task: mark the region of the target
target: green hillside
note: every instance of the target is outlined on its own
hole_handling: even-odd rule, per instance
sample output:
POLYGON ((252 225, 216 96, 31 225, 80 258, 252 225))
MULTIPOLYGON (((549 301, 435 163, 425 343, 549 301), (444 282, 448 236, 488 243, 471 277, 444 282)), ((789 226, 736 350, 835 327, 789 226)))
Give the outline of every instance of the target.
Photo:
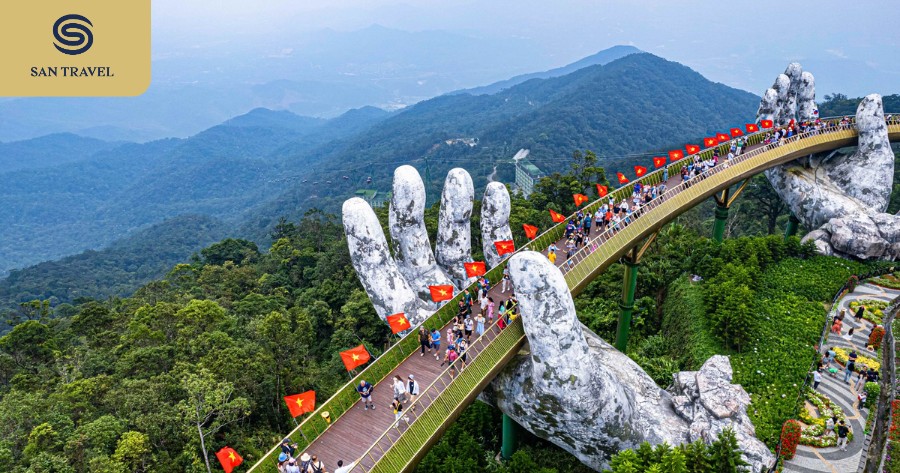
MULTIPOLYGON (((594 149, 607 170, 630 172, 632 164, 649 162, 649 156, 637 161, 633 154, 660 151, 751 120, 758 105, 758 96, 706 80, 688 67, 648 54, 633 54, 606 64, 588 67, 560 77, 530 80, 492 95, 448 95, 425 101, 398 113, 357 136, 318 150, 319 156, 311 159, 308 182, 297 182, 292 189, 248 211, 240 234, 260 240, 281 215, 297 219, 306 208, 315 207, 333 211, 371 176, 376 190, 389 192, 393 170, 398 164, 412 164, 431 179, 426 185, 431 203, 438 197, 446 172, 453 167, 463 167, 472 174, 477 188, 483 188, 495 165, 499 181, 513 182, 512 156, 519 148, 531 148, 530 160, 548 172, 564 170, 572 153, 580 149, 594 149), (477 137, 479 145, 447 144, 447 139, 477 137)), ((309 159, 299 155, 295 159, 309 159)))

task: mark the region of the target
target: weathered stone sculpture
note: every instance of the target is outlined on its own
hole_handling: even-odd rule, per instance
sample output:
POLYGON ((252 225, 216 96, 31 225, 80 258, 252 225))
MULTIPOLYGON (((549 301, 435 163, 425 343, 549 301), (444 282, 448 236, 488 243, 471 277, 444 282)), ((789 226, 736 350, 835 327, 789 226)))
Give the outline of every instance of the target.
MULTIPOLYGON (((872 258, 895 259, 900 253, 900 217, 885 213, 888 206, 894 170, 894 157, 890 148, 881 97, 875 93, 864 98, 857 109, 856 123, 859 133, 858 149, 851 156, 837 152, 813 155, 766 171, 766 176, 797 218, 812 230, 803 240, 812 240, 821 253, 867 259, 872 258)), ((784 74, 778 76, 773 87, 764 94, 758 112, 758 119, 772 119, 777 125, 786 125, 792 120, 802 121, 814 120, 815 100, 814 78, 809 72, 801 72, 800 64, 792 63, 784 74)))
MULTIPOLYGON (((492 403, 531 432, 576 455, 582 462, 598 470, 607 467, 611 456, 622 449, 638 447, 641 442, 680 444, 698 439, 713 440, 725 427, 733 427, 743 452, 755 471, 774 463, 774 456, 754 435, 753 426, 746 414, 749 397, 741 387, 731 384, 731 367, 726 357, 711 357, 699 372, 677 373, 672 394, 659 388, 637 364, 579 323, 572 298, 561 272, 538 252, 522 252, 511 257, 509 264, 511 281, 518 299, 528 341, 527 354, 517 356, 484 392, 482 398, 492 403)), ((343 218, 353 264, 380 317, 407 310, 414 323, 423 320, 429 313, 417 299, 415 289, 435 283, 411 278, 432 277, 437 271, 430 269, 403 272, 388 254, 383 232, 371 208, 359 198, 345 201, 343 218)), ((460 279, 452 265, 470 252, 470 241, 457 233, 470 230, 461 217, 472 210, 470 179, 463 169, 454 169, 447 178, 441 208, 437 263, 456 280, 460 279)), ((416 244, 416 268, 430 267, 425 252, 431 250, 426 239, 415 229, 423 228, 424 188, 414 168, 396 171, 390 222, 394 239, 408 237, 416 244)), ((510 209, 508 192, 501 183, 491 183, 486 190, 482 207, 482 237, 487 256, 495 240, 511 238, 508 222, 510 209)), ((396 251, 412 251, 405 242, 395 242, 396 251)), ((502 261, 499 257, 487 257, 491 267, 502 261)), ((410 260, 406 255, 399 255, 397 259, 410 260)))

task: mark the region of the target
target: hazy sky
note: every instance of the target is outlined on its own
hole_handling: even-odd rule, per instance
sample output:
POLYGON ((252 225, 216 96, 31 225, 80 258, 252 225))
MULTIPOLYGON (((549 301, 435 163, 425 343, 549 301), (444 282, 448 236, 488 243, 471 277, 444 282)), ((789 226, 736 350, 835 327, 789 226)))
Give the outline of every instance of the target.
POLYGON ((796 60, 816 75, 819 95, 838 90, 853 95, 900 92, 900 33, 897 29, 900 9, 888 2, 817 0, 813 2, 723 1, 541 1, 521 0, 511 1, 423 0, 412 2, 389 0, 331 0, 327 2, 287 0, 154 0, 154 54, 187 44, 211 44, 231 37, 263 37, 273 31, 311 32, 319 29, 354 30, 374 24, 405 30, 444 30, 487 38, 518 38, 536 51, 534 65, 523 65, 523 70, 539 70, 568 63, 615 44, 628 44, 689 66, 713 80, 761 94, 790 61, 796 60))

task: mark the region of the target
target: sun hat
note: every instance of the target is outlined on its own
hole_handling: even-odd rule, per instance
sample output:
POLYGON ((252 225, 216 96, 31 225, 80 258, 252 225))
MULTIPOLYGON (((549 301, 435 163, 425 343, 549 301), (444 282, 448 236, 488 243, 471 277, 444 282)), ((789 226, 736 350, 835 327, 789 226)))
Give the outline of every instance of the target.
POLYGON ((307 453, 303 453, 300 458, 301 461, 306 462, 310 460, 310 455, 307 453))
POLYGON ((288 457, 286 453, 282 452, 279 456, 278 458, 278 462, 284 462, 288 457))

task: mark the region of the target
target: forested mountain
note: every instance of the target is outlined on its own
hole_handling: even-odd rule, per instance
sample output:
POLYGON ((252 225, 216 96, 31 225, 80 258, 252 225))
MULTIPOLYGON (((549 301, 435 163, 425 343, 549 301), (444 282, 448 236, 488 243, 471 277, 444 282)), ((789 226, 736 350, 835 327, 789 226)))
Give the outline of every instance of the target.
POLYGON ((544 79, 562 76, 593 65, 603 65, 630 54, 643 52, 634 46, 617 45, 581 59, 571 64, 546 71, 519 75, 506 80, 500 81, 484 86, 460 90, 452 94, 468 94, 472 95, 493 94, 532 79, 544 79))
POLYGON ((18 302, 37 299, 50 301, 52 305, 71 302, 81 298, 105 299, 110 296, 130 295, 136 288, 163 274, 176 263, 186 262, 191 254, 227 236, 227 228, 222 222, 205 216, 182 216, 170 219, 138 232, 99 251, 90 250, 54 261, 45 262, 20 270, 13 270, 6 279, 0 280, 0 310, 4 311, 15 307, 18 302))
MULTIPOLYGON (((650 160, 633 156, 677 146, 750 119, 758 105, 754 95, 711 82, 688 68, 649 54, 631 54, 604 65, 590 66, 560 77, 529 80, 492 95, 461 94, 438 97, 393 114, 367 106, 328 121, 259 108, 185 140, 171 139, 142 144, 125 144, 101 151, 77 162, 44 168, 39 174, 25 169, 0 174, 1 225, 5 228, 0 246, 0 272, 93 249, 98 250, 141 229, 181 214, 202 215, 226 221, 230 234, 264 243, 280 216, 297 219, 310 207, 335 212, 344 200, 362 188, 388 192, 394 167, 406 163, 416 165, 428 180, 430 202, 436 200, 447 169, 464 166, 481 189, 494 169, 496 179, 513 182, 513 169, 509 158, 520 148, 531 148, 531 159, 547 173, 565 170, 575 149, 596 149, 601 166, 631 174, 631 164, 650 160), (451 140, 472 137, 474 146, 451 140)), ((103 293, 122 293, 120 285, 103 293)), ((53 266, 44 266, 40 273, 50 272, 53 266)), ((11 297, 30 293, 17 290, 11 297)))
POLYGON ((467 168, 475 180, 476 188, 483 187, 496 165, 498 179, 512 183, 513 169, 510 158, 520 148, 532 149, 529 159, 549 174, 566 166, 570 155, 577 149, 594 149, 607 169, 633 174, 632 164, 649 162, 649 157, 637 158, 633 154, 658 152, 753 119, 758 103, 758 96, 709 81, 687 67, 647 54, 631 54, 602 66, 591 66, 557 78, 533 79, 492 95, 447 95, 428 100, 395 114, 358 136, 314 151, 320 154, 309 171, 308 182, 297 182, 295 188, 249 211, 241 235, 260 239, 282 214, 297 219, 304 209, 312 207, 334 210, 359 187, 389 192, 393 169, 400 164, 412 164, 428 177, 429 203, 438 197, 446 171, 453 167, 467 168), (477 138, 477 146, 446 142, 458 138, 477 138))
POLYGON ((282 146, 300 153, 336 139, 358 133, 387 116, 387 112, 369 107, 327 121, 267 110, 258 109, 184 140, 170 139, 141 144, 114 144, 72 136, 62 139, 52 137, 0 145, 0 161, 18 163, 10 168, 0 168, 0 224, 4 229, 0 238, 0 274, 12 269, 77 253, 87 249, 99 249, 142 228, 182 214, 200 214, 225 220, 284 190, 277 180, 281 176, 295 176, 304 168, 304 161, 297 159, 286 165, 278 159, 282 146), (34 171, 26 160, 35 161, 35 155, 46 155, 57 164, 34 171), (79 157, 76 162, 60 163, 56 153, 79 157), (98 148, 92 153, 86 150, 92 146, 98 148))
POLYGON ((7 172, 25 169, 38 169, 83 160, 101 151, 107 150, 121 145, 121 143, 109 142, 67 133, 59 133, 17 142, 0 143, 0 172, 7 172))

